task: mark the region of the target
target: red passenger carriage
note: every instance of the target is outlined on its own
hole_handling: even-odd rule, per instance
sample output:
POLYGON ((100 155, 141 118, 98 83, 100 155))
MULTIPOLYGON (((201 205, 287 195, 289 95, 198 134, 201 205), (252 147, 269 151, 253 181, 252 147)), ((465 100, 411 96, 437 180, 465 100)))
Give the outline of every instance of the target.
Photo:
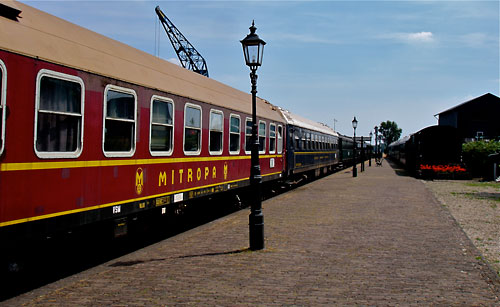
MULTIPOLYGON (((79 226, 105 221, 122 221, 141 212, 157 210, 160 215, 166 208, 199 197, 243 187, 249 184, 250 152, 246 147, 250 134, 251 96, 227 86, 20 3, 3 4, 20 11, 21 18, 0 15, 0 26, 3 30, 0 39, 1 98, 0 183, 0 240, 4 242, 32 236, 44 236, 59 231, 67 231, 79 226)), ((261 170, 264 181, 280 178, 284 170, 285 123, 277 108, 258 98, 259 137, 261 141, 261 170)))

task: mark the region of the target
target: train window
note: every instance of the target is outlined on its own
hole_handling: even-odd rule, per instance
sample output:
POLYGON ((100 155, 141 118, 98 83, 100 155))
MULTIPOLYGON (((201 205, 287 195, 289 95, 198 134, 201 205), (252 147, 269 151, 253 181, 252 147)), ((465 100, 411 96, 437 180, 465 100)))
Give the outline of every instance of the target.
POLYGON ((274 124, 270 124, 270 134, 269 139, 270 137, 269 149, 269 153, 272 154, 276 152, 276 125, 274 124))
POLYGON ((280 124, 278 127, 278 131, 277 148, 278 154, 281 154, 283 150, 283 128, 280 124))
POLYGON ((136 127, 137 98, 135 91, 133 90, 112 85, 107 85, 105 89, 104 102, 104 114, 103 137, 103 152, 106 157, 124 157, 131 156, 135 153, 136 127))
POLYGON ((304 133, 302 136, 302 149, 306 149, 306 137, 304 133))
POLYGON ((301 130, 295 128, 295 129, 291 130, 294 131, 292 136, 291 139, 291 144, 296 150, 300 149, 300 139, 301 135, 303 135, 301 130))
POLYGON ((266 127, 266 123, 262 121, 259 121, 259 129, 258 133, 259 141, 259 153, 264 154, 266 150, 266 127))
POLYGON ((6 80, 7 82, 6 69, 4 64, 0 59, 0 156, 2 153, 4 148, 5 132, 5 112, 6 106, 5 108, 6 102, 6 80))
POLYGON ((251 145, 252 125, 252 120, 251 118, 247 118, 246 121, 245 140, 245 150, 246 154, 250 154, 251 152, 251 145))
POLYGON ((218 155, 222 154, 223 144, 223 126, 224 120, 222 111, 214 110, 210 110, 209 134, 209 150, 210 154, 218 155))
POLYGON ((151 99, 150 116, 151 121, 150 130, 150 153, 154 156, 160 156, 171 155, 173 151, 173 145, 174 109, 173 101, 170 99, 154 95, 151 99))
POLYGON ((78 77, 43 69, 38 73, 36 87, 35 138, 35 151, 38 157, 43 158, 74 158, 79 156, 82 151, 83 137, 83 126, 84 96, 85 91, 83 81, 78 77))
POLYGON ((240 128, 240 119, 239 115, 230 114, 230 125, 229 146, 229 150, 230 154, 239 154, 240 150, 240 135, 241 137, 240 128))
POLYGON ((308 132, 306 137, 307 139, 307 149, 310 149, 308 150, 312 149, 311 144, 311 134, 309 133, 308 132))
POLYGON ((201 151, 201 136, 202 132, 201 125, 202 121, 201 114, 202 111, 200 106, 190 104, 186 103, 184 115, 185 117, 184 126, 184 153, 188 155, 198 155, 201 151))

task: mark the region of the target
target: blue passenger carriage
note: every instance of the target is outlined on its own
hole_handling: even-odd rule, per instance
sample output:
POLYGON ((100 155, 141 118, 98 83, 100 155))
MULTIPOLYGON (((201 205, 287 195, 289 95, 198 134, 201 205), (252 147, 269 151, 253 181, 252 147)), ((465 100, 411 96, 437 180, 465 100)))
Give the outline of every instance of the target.
POLYGON ((286 133, 287 139, 286 145, 287 157, 286 164, 287 176, 293 177, 299 174, 304 175, 309 172, 316 176, 327 173, 335 168, 339 163, 338 134, 331 128, 323 124, 310 120, 298 115, 282 109, 283 116, 287 122, 287 129, 286 133))

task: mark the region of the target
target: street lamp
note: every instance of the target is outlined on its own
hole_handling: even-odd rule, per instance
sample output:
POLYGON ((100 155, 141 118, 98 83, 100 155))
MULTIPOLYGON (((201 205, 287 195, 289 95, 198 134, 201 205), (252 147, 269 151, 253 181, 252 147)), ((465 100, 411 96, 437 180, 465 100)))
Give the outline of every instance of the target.
POLYGON ((360 168, 361 172, 364 172, 365 170, 365 157, 364 142, 364 138, 365 137, 361 136, 360 143, 360 148, 361 152, 360 157, 360 163, 361 161, 360 168))
POLYGON ((250 67, 250 76, 252 88, 251 90, 252 96, 252 124, 251 147, 251 159, 250 184, 252 192, 251 211, 249 218, 250 250, 259 250, 264 248, 264 219, 262 211, 261 194, 261 187, 262 179, 259 161, 259 141, 257 135, 256 101, 257 85, 257 76, 256 72, 258 67, 262 65, 263 50, 266 43, 255 34, 256 28, 253 20, 250 32, 241 42, 243 49, 246 65, 250 67))
POLYGON ((378 135, 379 155, 379 159, 382 159, 383 155, 382 137, 382 134, 380 134, 378 135))
POLYGON ((377 143, 378 137, 378 127, 376 126, 374 127, 375 133, 375 158, 376 162, 378 158, 378 147, 377 143))
POLYGON ((354 162, 353 171, 353 177, 357 177, 356 157, 357 146, 356 141, 356 130, 358 122, 356 119, 356 117, 354 117, 354 118, 352 121, 352 126, 354 130, 354 135, 353 139, 354 141, 353 158, 354 162))
POLYGON ((369 158, 369 167, 371 167, 371 161, 373 149, 371 143, 372 138, 373 134, 370 130, 369 137, 370 135, 370 143, 369 158))

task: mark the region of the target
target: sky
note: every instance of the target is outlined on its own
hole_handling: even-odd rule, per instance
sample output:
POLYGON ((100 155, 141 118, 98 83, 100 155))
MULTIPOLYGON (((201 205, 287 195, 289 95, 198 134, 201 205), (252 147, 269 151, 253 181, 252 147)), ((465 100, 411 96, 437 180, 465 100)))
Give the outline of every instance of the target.
POLYGON ((245 64, 240 40, 248 34, 251 23, 255 20, 256 32, 266 43, 262 65, 258 70, 257 95, 289 111, 328 125, 343 134, 353 135, 352 122, 354 115, 358 121, 357 135, 367 135, 377 125, 386 120, 395 121, 403 131, 402 136, 410 134, 430 125, 438 124, 435 114, 489 92, 500 97, 499 30, 499 1, 232 1, 143 1, 21 1, 71 22, 172 62, 177 62, 175 53, 160 25, 154 9, 157 5, 205 58, 211 78, 248 93, 251 87, 248 68, 245 64))

